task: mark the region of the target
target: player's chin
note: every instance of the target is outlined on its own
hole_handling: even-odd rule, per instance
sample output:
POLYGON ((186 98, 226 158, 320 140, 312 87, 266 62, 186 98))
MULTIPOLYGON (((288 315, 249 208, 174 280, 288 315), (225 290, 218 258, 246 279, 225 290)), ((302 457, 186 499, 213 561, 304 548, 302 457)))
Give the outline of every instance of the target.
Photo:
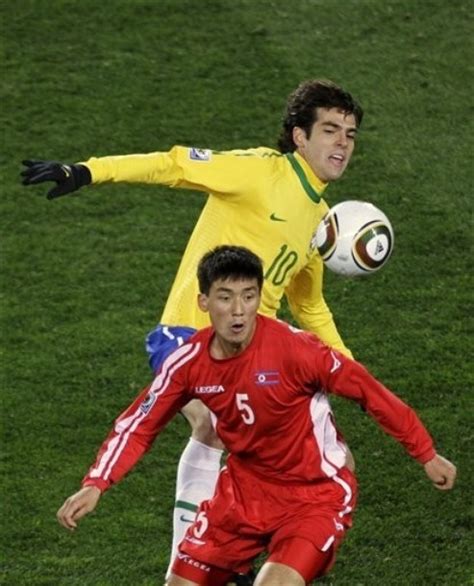
POLYGON ((233 343, 240 343, 244 342, 247 338, 249 333, 248 328, 244 326, 245 327, 237 328, 231 328, 228 335, 229 335, 229 340, 233 343))
POLYGON ((233 334, 229 335, 228 340, 229 342, 235 345, 241 344, 245 341, 246 337, 244 334, 240 333, 239 334, 231 333, 233 334))
POLYGON ((328 181, 335 181, 341 178, 344 173, 346 167, 345 166, 343 167, 337 167, 332 169, 327 173, 328 181))
POLYGON ((344 173, 346 169, 347 165, 347 161, 341 162, 337 162, 329 161, 325 170, 326 172, 326 177, 328 181, 334 181, 340 178, 344 173))

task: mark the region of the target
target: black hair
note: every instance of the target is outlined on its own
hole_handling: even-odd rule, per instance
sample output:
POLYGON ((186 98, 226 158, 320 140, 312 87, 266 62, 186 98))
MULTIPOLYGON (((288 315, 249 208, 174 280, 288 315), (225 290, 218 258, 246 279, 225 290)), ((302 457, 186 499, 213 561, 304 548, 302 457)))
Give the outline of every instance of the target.
POLYGON ((204 294, 208 295, 212 284, 219 279, 225 280, 226 279, 236 280, 241 279, 256 279, 260 292, 263 284, 263 265, 260 258, 247 248, 239 246, 223 245, 215 248, 205 254, 201 259, 199 263, 197 273, 200 292, 204 294))
POLYGON ((363 116, 363 110, 359 103, 347 92, 331 81, 314 79, 303 82, 297 88, 288 98, 286 112, 283 121, 283 127, 278 142, 278 147, 281 153, 294 152, 297 148, 293 140, 293 128, 298 127, 305 131, 307 138, 310 137, 312 127, 317 118, 317 108, 336 108, 347 114, 354 114, 357 128, 361 124, 363 116))

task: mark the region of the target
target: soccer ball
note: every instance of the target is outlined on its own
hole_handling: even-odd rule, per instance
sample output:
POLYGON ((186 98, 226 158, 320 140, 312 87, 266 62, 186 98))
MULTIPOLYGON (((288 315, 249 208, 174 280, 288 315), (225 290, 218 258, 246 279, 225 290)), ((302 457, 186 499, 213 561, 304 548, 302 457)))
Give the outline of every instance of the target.
POLYGON ((375 206, 366 202, 353 200, 340 203, 331 208, 318 226, 312 241, 312 246, 317 249, 327 267, 334 272, 346 276, 357 276, 370 274, 380 269, 388 260, 392 252, 394 243, 394 233, 390 222, 385 214, 375 206))

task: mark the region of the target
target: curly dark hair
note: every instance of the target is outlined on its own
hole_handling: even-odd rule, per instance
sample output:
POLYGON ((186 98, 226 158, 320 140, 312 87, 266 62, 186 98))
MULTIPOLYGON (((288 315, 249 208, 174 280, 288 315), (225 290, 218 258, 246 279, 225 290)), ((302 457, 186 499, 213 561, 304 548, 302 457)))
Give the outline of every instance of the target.
POLYGON ((361 124, 363 116, 363 110, 359 103, 347 92, 331 81, 314 79, 302 82, 294 92, 289 96, 285 116, 283 120, 283 127, 278 142, 278 147, 281 153, 293 152, 297 149, 293 139, 293 127, 303 128, 308 139, 313 125, 316 120, 318 107, 327 108, 337 108, 348 114, 353 114, 358 128, 361 124))

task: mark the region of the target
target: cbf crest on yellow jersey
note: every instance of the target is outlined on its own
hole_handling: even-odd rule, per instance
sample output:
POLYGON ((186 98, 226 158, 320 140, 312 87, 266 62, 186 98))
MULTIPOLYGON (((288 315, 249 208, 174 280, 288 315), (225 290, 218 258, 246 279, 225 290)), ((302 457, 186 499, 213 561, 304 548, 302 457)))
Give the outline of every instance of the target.
MULTIPOLYGON (((167 152, 98 158, 93 158, 85 163, 91 172, 93 182, 124 181, 167 185, 171 187, 203 191, 208 194, 207 201, 190 238, 160 321, 169 325, 182 325, 201 328, 209 325, 209 316, 198 308, 196 300, 199 291, 196 273, 198 262, 205 253, 218 245, 229 244, 246 246, 263 260, 265 275, 260 312, 268 316, 275 317, 285 293, 292 313, 301 328, 314 332, 328 344, 349 354, 338 333, 322 293, 323 263, 318 253, 311 248, 311 237, 328 208, 322 197, 326 185, 320 181, 303 158, 297 153, 282 154, 266 147, 221 152, 205 149, 176 146, 167 152)), ((186 205, 185 200, 180 200, 178 205, 186 205)))

